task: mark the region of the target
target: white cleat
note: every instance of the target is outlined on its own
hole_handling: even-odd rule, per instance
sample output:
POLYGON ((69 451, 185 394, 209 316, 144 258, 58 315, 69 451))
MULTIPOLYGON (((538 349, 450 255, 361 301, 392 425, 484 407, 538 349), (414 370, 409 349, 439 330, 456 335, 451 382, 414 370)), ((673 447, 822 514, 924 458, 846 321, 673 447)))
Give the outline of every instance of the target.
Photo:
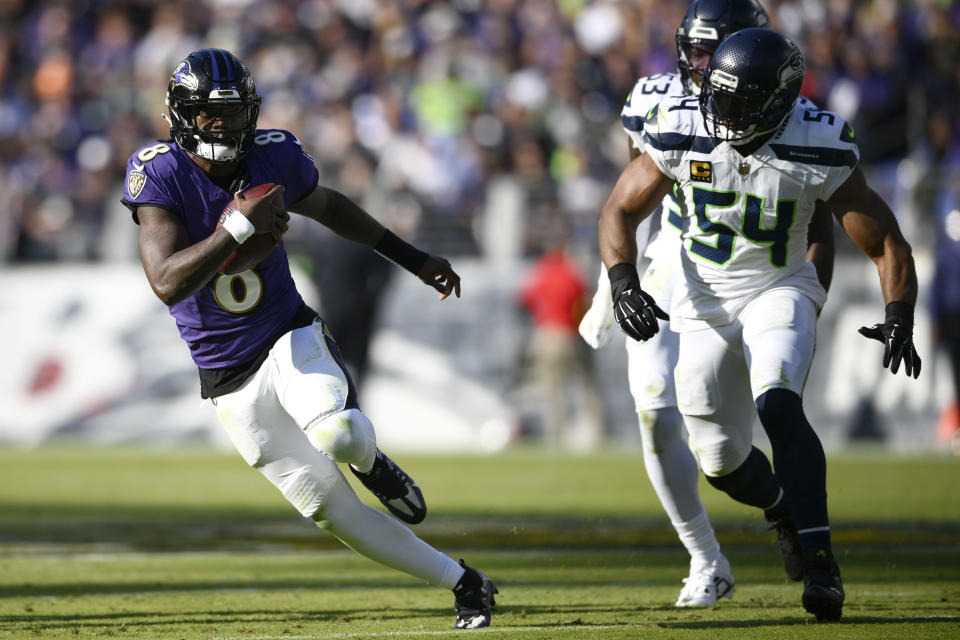
POLYGON ((684 586, 675 605, 677 607, 700 607, 713 606, 723 597, 732 598, 735 590, 735 583, 729 563, 725 557, 721 555, 709 563, 692 566, 690 576, 683 580, 684 586))

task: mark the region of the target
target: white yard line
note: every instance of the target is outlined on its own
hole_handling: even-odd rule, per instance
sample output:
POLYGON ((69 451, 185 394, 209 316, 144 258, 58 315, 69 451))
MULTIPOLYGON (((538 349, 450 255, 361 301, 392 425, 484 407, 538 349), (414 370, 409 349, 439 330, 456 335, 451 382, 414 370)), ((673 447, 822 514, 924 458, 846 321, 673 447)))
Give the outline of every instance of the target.
MULTIPOLYGON (((615 625, 563 624, 544 626, 489 627, 481 629, 463 630, 448 629, 444 630, 427 630, 363 633, 356 633, 342 632, 326 634, 293 635, 289 634, 250 636, 248 640, 336 640, 359 637, 368 638, 401 637, 427 637, 468 633, 471 637, 476 634, 495 634, 499 636, 522 632, 537 631, 544 631, 555 632, 578 629, 591 631, 641 627, 642 625, 624 623, 615 625)), ((235 640, 235 637, 218 637, 209 640, 235 640)))

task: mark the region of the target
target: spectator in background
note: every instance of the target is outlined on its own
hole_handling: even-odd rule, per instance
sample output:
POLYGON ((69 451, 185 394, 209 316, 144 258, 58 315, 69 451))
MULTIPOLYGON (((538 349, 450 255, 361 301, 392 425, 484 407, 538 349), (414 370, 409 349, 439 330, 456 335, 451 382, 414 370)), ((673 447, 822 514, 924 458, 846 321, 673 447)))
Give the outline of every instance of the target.
MULTIPOLYGON (((130 140, 165 137, 162 94, 154 91, 173 62, 200 46, 225 46, 249 60, 265 94, 261 118, 266 125, 288 128, 316 152, 323 180, 334 183, 342 150, 360 145, 372 160, 372 190, 387 203, 398 194, 414 199, 421 216, 412 238, 439 252, 466 255, 481 249, 475 236, 490 186, 509 172, 516 147, 535 141, 561 194, 561 213, 572 221, 571 245, 587 250, 594 245, 595 225, 583 205, 598 192, 606 193, 624 160, 622 145, 609 141, 617 129, 616 108, 637 75, 673 69, 673 32, 686 3, 664 0, 637 2, 425 2, 410 0, 370 3, 293 0, 289 2, 215 2, 211 0, 172 0, 166 3, 82 3, 65 0, 35 3, 16 1, 0 3, 0 202, 6 215, 0 222, 0 250, 5 261, 99 260, 136 253, 106 245, 131 241, 126 235, 103 232, 130 140)), ((811 64, 810 80, 803 93, 822 106, 837 110, 872 134, 860 144, 878 163, 894 161, 926 139, 922 124, 939 108, 955 124, 960 82, 955 63, 960 44, 958 3, 767 0, 764 4, 778 26, 799 43, 811 64)))
POLYGON ((938 440, 942 443, 951 443, 960 456, 960 409, 957 404, 960 399, 960 200, 955 192, 951 197, 946 198, 938 219, 939 236, 936 245, 934 278, 931 286, 930 311, 934 329, 935 342, 944 349, 950 361, 953 375, 953 392, 952 401, 943 412, 938 423, 938 440))
MULTIPOLYGON (((369 368, 369 348, 382 297, 389 282, 392 269, 390 264, 363 246, 345 239, 317 225, 308 225, 313 228, 309 230, 304 226, 297 229, 298 239, 290 243, 296 251, 306 257, 309 270, 319 296, 320 313, 335 336, 345 365, 358 388, 362 388, 369 368)), ((372 170, 367 155, 358 148, 351 148, 344 156, 335 184, 341 192, 357 201, 363 201, 365 192, 372 187, 372 170)), ((403 235, 405 225, 394 215, 391 219, 402 223, 396 227, 403 235)))
POLYGON ((548 250, 537 260, 524 278, 518 301, 529 313, 532 329, 527 346, 527 355, 531 376, 539 393, 542 408, 540 415, 544 443, 554 447, 562 445, 584 450, 595 448, 603 440, 602 411, 590 353, 583 349, 578 338, 577 327, 586 307, 587 293, 583 279, 576 264, 569 257, 563 240, 555 239, 548 250), (584 428, 582 434, 574 433, 575 426, 584 428), (571 415, 577 421, 571 424, 571 415))

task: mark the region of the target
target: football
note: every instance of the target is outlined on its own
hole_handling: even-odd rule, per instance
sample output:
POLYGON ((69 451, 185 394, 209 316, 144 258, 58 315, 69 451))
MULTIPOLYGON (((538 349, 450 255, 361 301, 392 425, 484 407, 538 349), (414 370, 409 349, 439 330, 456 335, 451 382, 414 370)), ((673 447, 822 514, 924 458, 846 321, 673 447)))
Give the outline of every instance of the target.
MULTIPOLYGON (((220 272, 229 275, 236 274, 254 267, 265 259, 279 243, 275 241, 272 234, 253 234, 231 254, 221 265, 220 272)), ((264 183, 246 189, 239 194, 240 199, 256 198, 263 196, 276 186, 274 183, 264 183)), ((235 198, 225 207, 224 211, 238 205, 235 198)), ((219 221, 217 227, 223 226, 219 221)))

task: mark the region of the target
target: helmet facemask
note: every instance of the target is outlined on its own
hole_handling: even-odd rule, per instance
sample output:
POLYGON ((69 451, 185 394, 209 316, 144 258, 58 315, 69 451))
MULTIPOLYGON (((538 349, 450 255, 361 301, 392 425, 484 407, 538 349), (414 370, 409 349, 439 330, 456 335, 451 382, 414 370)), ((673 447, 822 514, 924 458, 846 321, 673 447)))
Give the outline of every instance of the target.
MULTIPOLYGON (((259 110, 259 97, 243 99, 237 97, 217 98, 211 96, 210 100, 186 102, 181 100, 169 105, 171 119, 176 124, 174 136, 179 145, 186 150, 212 162, 233 162, 243 157, 251 148, 259 110)), ((235 90, 210 93, 236 94, 235 90)))
POLYGON ((259 112, 260 98, 252 78, 244 66, 231 54, 223 50, 205 49, 193 53, 180 63, 171 77, 166 98, 173 139, 187 152, 214 163, 228 163, 238 161, 252 148, 259 112))
MULTIPOLYGON (((707 65, 697 66, 691 61, 695 51, 699 50, 699 53, 712 55, 719 43, 719 40, 707 38, 695 38, 677 33, 676 40, 678 59, 677 66, 684 87, 689 95, 699 95, 703 78, 707 65)), ((714 34, 716 30, 710 29, 714 34)))

